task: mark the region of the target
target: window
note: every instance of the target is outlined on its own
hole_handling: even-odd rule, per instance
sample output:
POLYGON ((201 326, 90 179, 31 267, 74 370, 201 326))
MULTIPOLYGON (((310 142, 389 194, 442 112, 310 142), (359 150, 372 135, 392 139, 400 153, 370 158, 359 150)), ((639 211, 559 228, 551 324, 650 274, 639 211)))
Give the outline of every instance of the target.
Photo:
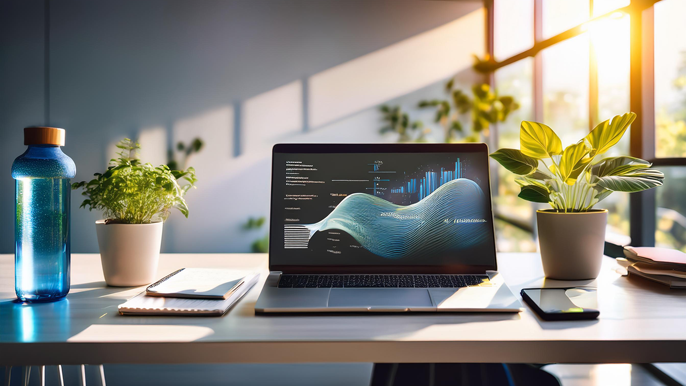
MULTIPOLYGON (((513 95, 522 107, 505 122, 498 125, 494 142, 500 147, 519 147, 519 122, 523 120, 538 120, 550 125, 558 132, 565 146, 577 141, 600 122, 641 105, 643 116, 655 117, 655 125, 639 119, 609 155, 629 154, 650 160, 665 173, 665 185, 650 194, 640 193, 630 200, 630 194, 615 193, 601 204, 609 210, 608 234, 632 235, 635 245, 650 245, 654 234, 656 244, 686 250, 686 201, 679 199, 686 195, 686 40, 679 38, 686 35, 686 25, 682 20, 686 12, 686 0, 666 0, 651 2, 624 0, 537 0, 520 2, 512 0, 494 0, 492 7, 494 25, 489 25, 496 62, 492 65, 494 86, 501 95, 513 95), (631 36, 652 36, 654 40, 643 40, 642 60, 632 60, 631 36), (636 131, 635 138, 655 137, 655 149, 645 146, 643 142, 632 144, 630 130, 636 131), (654 51, 654 78, 640 78, 651 70, 642 68, 654 51), (655 208, 656 221, 639 217, 646 209, 655 208), (631 81, 642 88, 641 92, 632 92, 631 81), (640 221, 628 222, 632 212, 640 221), (641 98, 654 96, 654 107, 650 101, 641 98)), ((532 234, 527 231, 528 226, 533 226, 534 205, 513 198, 518 192, 509 174, 498 170, 495 203, 498 218, 496 222, 500 250, 524 250, 531 247, 532 234)))
POLYGON ((590 1, 576 0, 543 0, 542 4, 543 18, 542 22, 543 28, 543 38, 549 38, 574 27, 588 20, 590 13, 589 9, 590 5, 590 1))
MULTIPOLYGON (((595 127, 598 123, 608 119, 621 112, 630 111, 630 16, 622 13, 614 13, 611 17, 591 23, 588 29, 591 48, 590 55, 590 62, 595 64, 596 72, 596 79, 590 78, 591 90, 596 84, 597 106, 591 106, 590 127, 595 127)), ((629 235, 630 231, 629 198, 629 193, 614 193, 602 202, 601 206, 609 210, 608 219, 608 240, 613 240, 621 243, 622 240, 614 237, 616 235, 629 235)), ((608 152, 608 156, 628 155, 630 150, 630 128, 620 142, 608 152)), ((616 1, 594 1, 594 14, 601 15, 611 11, 604 7, 600 13, 596 11, 598 6, 602 5, 606 7, 614 3, 618 6, 627 5, 616 1)))
POLYGON ((495 58, 506 58, 529 48, 533 45, 534 34, 533 27, 533 0, 495 0, 495 36, 494 40, 495 46, 495 58))
POLYGON ((593 12, 592 16, 597 17, 606 14, 615 10, 629 5, 631 0, 593 0, 592 4, 593 8, 593 12))
POLYGON ((544 108, 543 121, 549 126, 553 128, 560 137, 564 147, 575 143, 588 133, 589 125, 589 40, 586 33, 553 46, 540 53, 543 57, 543 104, 544 108))
MULTIPOLYGON (((497 184, 494 188, 494 195, 496 218, 495 222, 497 246, 499 251, 527 252, 536 251, 536 245, 533 235, 535 211, 531 203, 518 198, 519 186, 515 182, 515 176, 511 173, 497 173, 497 184)), ((495 81, 499 95, 508 95, 513 97, 520 103, 520 108, 509 115, 507 121, 497 124, 498 142, 498 147, 519 148, 519 136, 520 122, 524 120, 533 120, 533 59, 528 58, 502 68, 495 72, 495 81)))
POLYGON ((686 10, 686 2, 678 0, 665 0, 654 5, 655 29, 654 35, 655 47, 655 96, 656 140, 656 156, 661 157, 686 157, 686 39, 676 38, 686 36, 686 25, 683 21, 686 10))
POLYGON ((654 74, 655 153, 657 157, 654 161, 665 174, 665 183, 656 193, 655 207, 657 212, 654 232, 656 245, 686 251, 686 180, 686 151, 686 41, 680 37, 686 35, 686 26, 683 22, 683 16, 686 12, 686 2, 679 0, 664 0, 654 5, 654 74))
POLYGON ((661 188, 657 190, 657 215, 656 232, 655 237, 657 246, 679 249, 686 252, 686 200, 683 199, 686 197, 686 168, 675 166, 663 166, 659 168, 665 173, 665 184, 661 188))
POLYGON ((520 122, 524 120, 530 120, 534 119, 533 108, 533 58, 527 58, 502 68, 495 72, 495 81, 499 95, 508 95, 514 97, 520 105, 520 108, 511 113, 506 121, 498 124, 498 147, 519 148, 520 122))

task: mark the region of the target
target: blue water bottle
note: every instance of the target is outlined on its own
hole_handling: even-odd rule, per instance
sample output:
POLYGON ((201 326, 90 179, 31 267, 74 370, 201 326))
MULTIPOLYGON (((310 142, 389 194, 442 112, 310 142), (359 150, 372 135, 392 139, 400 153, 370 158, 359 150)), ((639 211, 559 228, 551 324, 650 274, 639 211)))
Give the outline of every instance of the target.
POLYGON ((62 152, 61 148, 65 143, 65 130, 51 127, 30 127, 24 129, 24 143, 28 148, 22 155, 16 158, 12 166, 12 176, 15 180, 15 291, 20 300, 28 302, 44 302, 57 300, 66 296, 70 288, 70 199, 71 195, 70 180, 75 176, 76 170, 73 160, 62 152))

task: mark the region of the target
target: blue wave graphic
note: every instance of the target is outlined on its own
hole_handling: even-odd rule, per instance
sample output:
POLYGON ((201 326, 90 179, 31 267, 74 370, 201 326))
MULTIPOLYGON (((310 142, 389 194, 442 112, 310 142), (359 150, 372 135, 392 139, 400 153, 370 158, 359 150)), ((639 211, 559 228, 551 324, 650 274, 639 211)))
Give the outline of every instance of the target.
POLYGON ((485 211, 486 205, 484 193, 476 183, 467 179, 457 179, 444 184, 431 194, 417 203, 407 206, 396 205, 378 197, 363 193, 356 193, 347 197, 323 220, 314 224, 288 225, 291 234, 299 232, 301 242, 305 236, 308 242, 316 232, 334 229, 345 231, 370 252, 385 258, 394 259, 423 254, 432 255, 448 252, 452 252, 484 242, 491 231, 485 211))

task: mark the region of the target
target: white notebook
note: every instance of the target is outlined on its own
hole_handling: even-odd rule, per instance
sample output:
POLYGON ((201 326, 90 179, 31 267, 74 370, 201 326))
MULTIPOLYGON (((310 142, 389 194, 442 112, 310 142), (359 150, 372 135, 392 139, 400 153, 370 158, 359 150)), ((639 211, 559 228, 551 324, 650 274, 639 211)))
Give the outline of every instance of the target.
POLYGON ((154 296, 148 296, 143 292, 123 304, 119 305, 118 310, 121 315, 176 315, 199 316, 220 316, 224 314, 254 286, 259 278, 259 274, 254 274, 245 277, 244 283, 230 293, 227 299, 208 299, 186 298, 177 298, 154 296))
POLYGON ((241 270, 210 268, 183 268, 172 273, 147 287, 145 292, 150 296, 155 296, 185 298, 216 299, 228 299, 233 292, 255 273, 241 270))

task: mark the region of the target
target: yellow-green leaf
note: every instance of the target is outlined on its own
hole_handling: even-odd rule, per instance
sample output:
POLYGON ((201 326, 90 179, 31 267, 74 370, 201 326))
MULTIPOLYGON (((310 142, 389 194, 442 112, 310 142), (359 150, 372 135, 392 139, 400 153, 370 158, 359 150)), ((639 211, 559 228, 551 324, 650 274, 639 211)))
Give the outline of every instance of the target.
POLYGON ((564 151, 561 158, 559 169, 562 180, 569 185, 573 185, 581 172, 592 159, 593 158, 587 156, 593 148, 587 142, 582 140, 582 141, 576 144, 568 146, 564 151))
POLYGON ((619 142, 629 126, 636 119, 636 113, 630 112, 622 115, 613 117, 611 121, 607 120, 597 125, 585 138, 591 145, 593 149, 590 155, 592 157, 599 154, 603 154, 613 146, 619 142))
POLYGON ((518 185, 523 186, 533 185, 545 190, 546 192, 550 192, 550 186, 545 183, 530 177, 531 176, 521 176, 515 178, 515 181, 518 185))
POLYGON ((557 169, 554 163, 551 163, 548 167, 549 171, 554 175, 557 173, 557 169))
POLYGON ((549 158, 553 155, 558 155, 562 153, 562 144, 560 139, 550 127, 540 123, 527 121, 522 121, 520 131, 520 145, 522 153, 528 156, 538 159, 549 158))

